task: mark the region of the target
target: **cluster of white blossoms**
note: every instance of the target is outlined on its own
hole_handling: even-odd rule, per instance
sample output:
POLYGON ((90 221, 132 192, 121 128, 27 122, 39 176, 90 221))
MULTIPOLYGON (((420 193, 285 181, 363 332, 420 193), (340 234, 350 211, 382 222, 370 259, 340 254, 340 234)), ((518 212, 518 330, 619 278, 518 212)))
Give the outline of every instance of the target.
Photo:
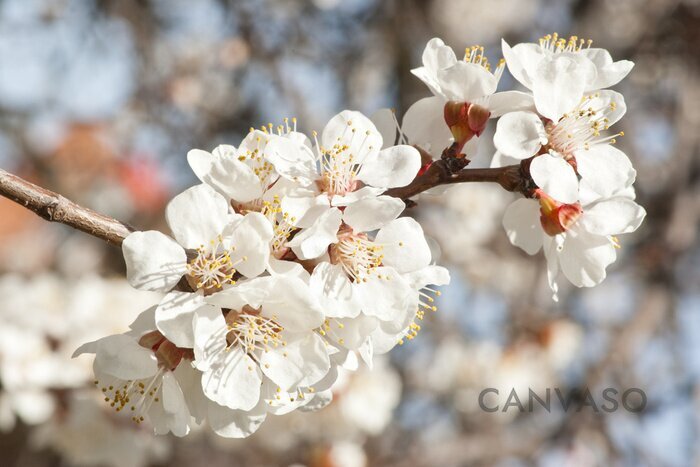
POLYGON ((423 66, 412 71, 435 93, 409 108, 397 135, 396 118, 389 112, 376 114, 375 123, 357 111, 342 111, 329 121, 320 135, 296 132, 296 121, 251 130, 238 147, 223 145, 211 151, 191 150, 187 162, 201 183, 176 196, 165 209, 172 237, 156 231, 134 232, 122 242, 128 281, 138 289, 165 293, 160 304, 143 312, 128 332, 85 344, 76 353, 94 353, 95 384, 108 404, 140 424, 148 419, 157 432, 183 436, 204 420, 221 437, 246 437, 255 431, 268 416, 321 408, 330 402, 339 367, 356 368, 359 360, 371 367, 372 358, 415 336, 427 311, 435 310, 433 287, 449 283, 448 270, 435 265, 421 226, 410 217, 401 217, 407 204, 386 191, 408 185, 430 167, 415 145, 434 155, 453 173, 464 168, 490 118, 500 116, 496 129, 494 167, 508 158, 520 160, 527 190, 508 208, 503 222, 511 242, 532 254, 544 248, 553 290, 558 269, 577 286, 591 286, 604 279, 606 266, 615 259, 616 235, 636 230, 645 214, 634 202, 634 171, 626 156, 612 146, 615 137, 602 134, 624 114, 624 101, 618 93, 601 89, 616 83, 632 68, 630 62, 613 62, 608 53, 576 38, 565 40, 554 35, 535 44, 503 45, 505 58, 493 71, 481 47, 468 48, 462 61, 439 39, 430 40, 423 55, 423 66), (495 92, 506 64, 513 75, 532 92, 495 92))
POLYGON ((503 221, 510 242, 532 255, 543 249, 547 261, 549 282, 556 301, 558 288, 556 281, 559 271, 576 287, 590 287, 600 283, 606 277, 606 269, 616 258, 619 235, 635 231, 644 219, 645 210, 635 202, 634 182, 636 173, 628 157, 613 145, 624 132, 613 133, 607 130, 625 114, 626 106, 622 94, 605 88, 615 85, 630 72, 634 63, 624 60, 615 62, 605 49, 591 47, 592 41, 575 37, 563 38, 554 33, 541 38, 538 43, 520 43, 511 48, 504 40, 502 46, 504 58, 493 71, 480 46, 467 48, 463 60, 458 60, 454 52, 439 39, 431 39, 423 54, 423 67, 412 70, 436 95, 419 101, 408 110, 403 120, 403 130, 412 143, 429 146, 436 157, 444 147, 443 154, 467 163, 489 118, 498 117, 494 139, 497 151, 492 160, 492 168, 518 162, 529 183, 524 192, 525 198, 518 199, 507 208, 503 221), (495 92, 504 67, 530 92, 495 92))
POLYGON ((360 360, 371 366, 373 357, 416 335, 426 311, 435 310, 434 296, 440 293, 429 287, 449 283, 448 270, 432 264, 431 252, 419 223, 402 215, 406 203, 383 192, 412 182, 421 166, 419 151, 409 145, 383 147, 383 138, 372 122, 359 112, 345 111, 332 118, 319 136, 313 135, 313 141, 295 130, 295 120, 277 128, 252 129, 238 147, 220 145, 211 153, 200 150, 189 151, 188 162, 201 183, 182 192, 168 204, 165 215, 172 237, 156 231, 134 232, 122 242, 128 280, 135 288, 165 293, 159 305, 143 312, 127 333, 110 336, 82 346, 76 353, 94 353, 95 384, 108 404, 139 423, 148 420, 157 432, 186 436, 194 424, 205 422, 223 437, 244 437, 254 432, 269 414, 280 415, 296 409, 315 410, 330 402, 339 366, 355 368, 360 360))

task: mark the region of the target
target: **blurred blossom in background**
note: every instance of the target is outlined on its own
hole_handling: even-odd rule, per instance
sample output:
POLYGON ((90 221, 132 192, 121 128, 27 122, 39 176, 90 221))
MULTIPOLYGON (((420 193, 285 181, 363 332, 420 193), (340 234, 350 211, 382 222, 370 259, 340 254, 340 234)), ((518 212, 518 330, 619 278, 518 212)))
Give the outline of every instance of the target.
MULTIPOLYGON (((394 107, 399 114, 428 91, 411 73, 427 40, 438 35, 456 49, 481 43, 493 63, 500 59, 500 40, 530 42, 550 32, 589 38, 617 58, 634 60, 636 67, 620 87, 629 110, 621 125, 626 135, 618 143, 638 167, 637 198, 649 213, 641 230, 630 236, 607 281, 593 290, 564 289, 559 304, 551 303, 544 265, 510 245, 501 227, 501 214, 512 198, 498 187, 478 184, 451 187, 443 196, 424 197, 413 211, 453 275, 453 283, 443 290, 438 312, 429 315, 418 338, 393 352, 372 371, 364 370, 339 379, 333 404, 322 412, 276 417, 249 439, 234 441, 195 434, 185 439, 159 437, 113 416, 90 389, 91 367, 69 357, 79 343, 126 329, 137 313, 158 299, 127 287, 120 251, 86 235, 45 221, 0 198, 0 466, 98 465, 115 466, 268 465, 323 467, 502 465, 629 465, 688 466, 700 464, 700 144, 700 3, 696 0, 401 0, 240 0, 153 0, 5 0, 0 3, 0 166, 94 209, 144 229, 163 229, 163 207, 169 196, 196 182, 186 164, 186 150, 239 141, 249 128, 296 116, 302 131, 318 130, 336 112, 348 107, 370 114, 382 107, 394 107), (487 414, 478 407, 478 393, 488 387, 528 394, 526 390, 641 387, 649 399, 644 413, 544 410, 487 414)), ((487 166, 493 151, 487 132, 474 166, 487 166)), ((514 81, 506 72, 501 87, 512 88, 514 81)))

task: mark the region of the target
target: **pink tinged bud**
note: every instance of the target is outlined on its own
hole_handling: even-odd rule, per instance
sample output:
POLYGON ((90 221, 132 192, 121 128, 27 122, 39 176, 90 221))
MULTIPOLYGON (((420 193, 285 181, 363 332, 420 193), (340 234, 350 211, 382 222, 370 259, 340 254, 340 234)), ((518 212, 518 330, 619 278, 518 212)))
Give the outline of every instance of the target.
POLYGON ((484 130, 490 116, 490 111, 484 107, 466 102, 462 102, 448 101, 444 107, 444 119, 451 132, 455 142, 453 145, 452 151, 455 155, 461 152, 463 147, 472 137, 480 135, 484 130))
POLYGON ((479 105, 473 104, 469 106, 468 115, 468 123, 471 130, 475 133, 477 137, 481 135, 485 128, 490 117, 491 113, 488 109, 479 105))
POLYGON ((564 204, 556 201, 541 190, 542 189, 538 189, 534 192, 540 203, 540 221, 543 229, 548 235, 553 236, 557 235, 566 231, 576 222, 583 212, 579 203, 573 204, 564 204))

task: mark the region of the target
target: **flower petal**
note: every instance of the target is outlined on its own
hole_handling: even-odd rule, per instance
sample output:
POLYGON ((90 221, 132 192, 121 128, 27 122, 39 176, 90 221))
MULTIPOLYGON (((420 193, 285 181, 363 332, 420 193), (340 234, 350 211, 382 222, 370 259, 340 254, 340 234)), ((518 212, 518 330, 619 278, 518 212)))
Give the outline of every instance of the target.
POLYGON ((450 146, 453 140, 452 135, 444 120, 444 110, 445 100, 440 97, 427 97, 419 100, 409 107, 405 113, 402 124, 402 131, 406 136, 410 144, 417 145, 434 156, 432 157, 438 158, 444 149, 450 146))
POLYGON ((377 234, 375 242, 382 245, 382 253, 384 257, 383 264, 394 268, 400 273, 415 271, 428 265, 431 260, 431 252, 420 224, 410 217, 404 217, 392 221, 381 229, 377 234))
POLYGON ((555 55, 543 58, 537 66, 533 83, 533 91, 536 107, 539 113, 555 122, 559 120, 564 113, 571 111, 580 103, 587 85, 595 76, 595 68, 589 60, 582 56, 555 54, 555 55))
POLYGON ((224 229, 225 241, 236 249, 230 254, 237 271, 249 278, 262 274, 266 269, 270 252, 270 243, 273 237, 273 230, 269 220, 262 213, 252 212, 245 215, 242 220, 230 229, 224 229))
POLYGON ((258 404, 254 409, 249 411, 233 410, 215 403, 208 404, 208 411, 207 420, 209 425, 215 433, 225 438, 245 438, 257 431, 264 421, 267 415, 265 404, 263 403, 258 404))
POLYGON ((421 166, 421 157, 419 152, 414 147, 406 145, 400 145, 387 148, 377 153, 370 154, 364 161, 357 177, 366 184, 376 187, 385 188, 401 187, 409 184, 416 176, 421 166))
POLYGON ((309 285, 312 293, 317 297, 324 312, 327 317, 336 318, 352 318, 357 316, 360 312, 360 305, 353 293, 353 287, 341 265, 336 265, 326 262, 322 262, 315 267, 311 277, 309 285))
POLYGON ((318 218, 330 208, 328 196, 325 194, 316 195, 311 194, 308 196, 286 196, 282 198, 281 203, 282 212, 288 216, 288 222, 297 227, 302 228, 306 228, 311 227, 318 218))
POLYGON ((540 207, 537 201, 532 199, 520 198, 509 205, 504 214, 503 221, 503 226, 511 243, 525 251, 527 254, 533 255, 539 251, 542 246, 544 232, 542 230, 539 218, 540 216, 540 207))
POLYGON ((499 117, 509 112, 522 111, 535 111, 534 99, 531 94, 518 91, 506 91, 502 92, 497 92, 487 98, 486 106, 491 113, 490 118, 494 118, 499 117))
POLYGON ((636 177, 636 172, 627 156, 621 151, 611 145, 603 144, 592 145, 589 150, 580 150, 575 153, 578 172, 581 177, 581 187, 598 194, 602 198, 608 198, 632 185, 636 177))
POLYGON ((592 287, 603 281, 606 276, 606 267, 616 260, 616 252, 612 243, 607 237, 593 234, 581 229, 571 228, 567 233, 558 255, 561 268, 563 273, 572 284, 578 287, 592 287))
POLYGON ((123 380, 134 380, 143 379, 154 375, 158 369, 156 357, 152 351, 141 346, 134 337, 122 334, 118 334, 105 337, 96 341, 97 346, 95 354, 94 368, 97 373, 105 373, 123 380))
POLYGON ((343 157, 348 158, 351 154, 353 158, 352 162, 360 165, 368 154, 379 151, 382 146, 382 138, 371 120, 361 113, 356 111, 344 110, 335 116, 328 122, 323 131, 321 137, 321 143, 324 149, 330 150, 336 145, 348 147, 338 157, 343 157))
POLYGON ((281 275, 275 277, 274 293, 269 294, 263 302, 261 314, 276 321, 287 330, 291 332, 298 332, 309 331, 318 327, 323 323, 324 317, 317 300, 306 283, 298 277, 281 275))
POLYGON ((323 213, 311 227, 297 234, 288 244, 299 258, 303 260, 316 258, 326 252, 330 244, 337 242, 337 233, 342 221, 342 214, 340 210, 336 208, 332 208, 323 213))
POLYGON ((338 195, 334 195, 331 200, 331 205, 340 207, 349 205, 363 199, 378 196, 385 191, 383 188, 378 188, 369 186, 365 186, 357 190, 350 192, 342 196, 338 195))
POLYGON ((167 427, 175 436, 182 437, 188 434, 190 430, 189 424, 191 419, 190 415, 183 392, 176 379, 171 372, 165 372, 162 379, 162 404, 167 420, 167 427))
POLYGON ((596 78, 589 87, 589 90, 597 90, 611 87, 618 83, 631 71, 634 66, 633 62, 625 60, 613 62, 612 58, 607 50, 599 48, 582 49, 580 52, 593 62, 597 69, 597 74, 596 78))
POLYGON ((175 291, 170 291, 162 300, 156 309, 155 318, 158 330, 169 340, 177 346, 184 348, 190 348, 194 347, 194 337, 193 324, 194 314, 197 309, 204 305, 204 297, 201 291, 194 293, 175 291))
POLYGON ((646 215, 646 211, 640 206, 629 198, 623 197, 616 197, 602 200, 586 208, 580 222, 581 224, 588 232, 600 235, 615 235, 627 233, 635 231, 641 224, 646 215))
POLYGON ((405 274, 405 278, 414 289, 419 290, 429 285, 435 285, 440 286, 449 284, 450 280, 450 275, 448 270, 442 266, 431 265, 424 268, 405 274))
POLYGON ((572 166, 559 156, 548 153, 535 157, 532 161, 530 167, 530 173, 534 182, 546 193, 557 201, 570 204, 578 201, 578 179, 572 166))
POLYGON ((220 353, 221 358, 202 374, 202 388, 205 395, 211 400, 230 409, 250 410, 258 404, 260 397, 260 386, 262 382, 262 374, 260 369, 253 359, 237 347, 231 347, 229 351, 224 351, 220 353))
POLYGON ((316 158, 310 148, 302 142, 296 141, 283 136, 273 135, 265 148, 264 153, 266 159, 274 165, 276 171, 283 177, 306 186, 310 185, 318 178, 316 158))
POLYGON ((227 200, 208 185, 202 184, 190 188, 174 197, 167 206, 165 214, 167 222, 176 240, 185 248, 196 248, 217 238, 229 220, 228 216, 229 208, 227 200))
POLYGON ((366 198, 347 206, 343 214, 343 221, 352 227, 355 232, 369 232, 381 228, 389 222, 397 218, 405 208, 405 203, 399 199, 389 196, 379 196, 375 198, 366 198))
POLYGON ((267 352, 263 352, 260 358, 261 367, 264 374, 284 391, 288 391, 297 386, 311 386, 323 378, 330 369, 330 361, 325 343, 319 335, 313 332, 295 334, 284 333, 285 346, 271 347, 267 352))
POLYGON ((358 296, 362 304, 362 310, 365 315, 373 316, 382 321, 398 322, 397 327, 402 330, 406 311, 415 301, 417 307, 417 292, 411 288, 407 281, 395 270, 389 267, 380 267, 376 269, 376 276, 369 279, 365 282, 361 282, 356 285, 358 296))
POLYGON ((532 89, 535 71, 539 62, 546 56, 538 44, 524 43, 518 44, 511 48, 504 39, 502 41, 502 52, 509 70, 515 79, 528 89, 532 89))
POLYGON ((247 202, 257 198, 262 194, 262 188, 258 177, 249 166, 236 159, 235 154, 236 149, 232 146, 223 145, 216 148, 213 154, 197 149, 189 151, 187 155, 188 163, 199 180, 215 189, 219 193, 228 198, 234 199, 239 202, 247 202))
POLYGON ((480 65, 460 61, 452 66, 438 71, 437 76, 441 90, 441 94, 445 99, 460 102, 471 102, 482 97, 490 95, 496 91, 498 80, 493 74, 480 65))
POLYGON ((169 237, 157 231, 147 231, 143 232, 133 232, 125 238, 122 244, 122 248, 127 270, 127 279, 130 285, 141 290, 159 291, 164 292, 172 289, 186 272, 187 258, 185 250, 177 243, 169 237))
POLYGON ((547 143, 547 135, 543 124, 539 116, 532 112, 519 111, 505 114, 498 120, 494 137, 494 144, 499 152, 507 156, 519 159, 525 159, 534 155, 538 152, 541 146, 547 143))

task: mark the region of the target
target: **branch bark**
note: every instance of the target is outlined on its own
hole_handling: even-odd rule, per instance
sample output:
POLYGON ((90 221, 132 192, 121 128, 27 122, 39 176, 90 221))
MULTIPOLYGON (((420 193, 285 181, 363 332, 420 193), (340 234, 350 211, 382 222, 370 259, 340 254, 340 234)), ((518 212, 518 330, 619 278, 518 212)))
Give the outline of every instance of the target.
POLYGON ((89 234, 119 247, 124 239, 134 229, 119 221, 81 206, 67 199, 61 195, 31 183, 17 176, 0 169, 0 195, 9 199, 34 212, 47 221, 61 223, 89 234))

